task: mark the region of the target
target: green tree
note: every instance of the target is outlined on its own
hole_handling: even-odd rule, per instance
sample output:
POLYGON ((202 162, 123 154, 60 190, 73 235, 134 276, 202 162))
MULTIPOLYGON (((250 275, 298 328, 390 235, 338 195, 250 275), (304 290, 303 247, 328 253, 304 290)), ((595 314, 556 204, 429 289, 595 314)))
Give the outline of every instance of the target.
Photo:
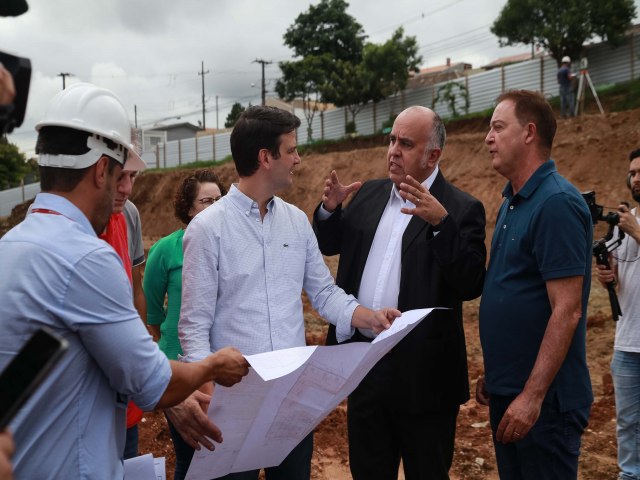
MULTIPOLYGON (((363 60, 364 68, 369 72, 370 90, 370 99, 375 102, 391 97, 406 88, 410 73, 419 71, 419 65, 422 61, 422 56, 418 55, 419 49, 416 38, 412 36, 404 37, 404 30, 401 26, 393 34, 391 38, 382 44, 367 44, 364 49, 363 60)), ((391 103, 390 110, 392 117, 395 105, 391 103)))
POLYGON ((313 119, 318 110, 318 104, 326 102, 327 85, 334 74, 338 74, 345 62, 360 63, 365 37, 362 27, 352 16, 347 13, 348 3, 343 0, 321 0, 318 4, 310 6, 308 10, 298 15, 293 24, 289 27, 284 35, 284 43, 292 49, 297 60, 283 62, 279 64, 282 74, 276 85, 276 91, 280 97, 289 101, 298 98, 302 100, 309 138, 312 138, 312 126, 313 119))
POLYGON ((8 142, 6 139, 0 139, 0 190, 19 186, 21 181, 30 169, 26 161, 25 155, 19 151, 17 146, 8 142))
POLYGON ((245 108, 239 102, 235 102, 232 106, 231 110, 226 118, 225 124, 225 128, 232 128, 240 116, 245 110, 245 108))
POLYGON ((334 104, 339 107, 346 107, 351 114, 351 121, 353 132, 346 131, 346 133, 355 133, 355 124, 356 116, 371 99, 371 89, 372 81, 370 72, 365 67, 363 62, 356 64, 345 61, 339 61, 329 79, 322 87, 323 96, 325 100, 334 104))
MULTIPOLYGON (((355 124, 356 114, 370 101, 378 102, 395 94, 406 87, 411 71, 418 71, 418 66, 422 59, 418 54, 418 45, 415 37, 405 37, 403 28, 398 28, 389 40, 382 44, 367 43, 364 48, 362 62, 356 64, 344 61, 336 62, 336 70, 331 74, 330 81, 321 88, 325 99, 340 107, 346 107, 351 113, 351 123, 355 124)), ((390 109, 393 113, 393 104, 390 109)))
POLYGON ((282 62, 279 65, 282 72, 282 77, 277 81, 275 89, 280 98, 290 101, 299 98, 302 102, 304 115, 307 122, 307 132, 310 140, 312 137, 312 125, 313 119, 318 110, 318 104, 323 101, 322 94, 322 86, 326 81, 326 67, 330 60, 327 55, 319 56, 310 55, 298 61, 282 62))
POLYGON ((345 0, 322 0, 316 5, 311 5, 307 11, 300 14, 284 35, 284 43, 294 51, 294 57, 322 56, 326 54, 336 61, 340 60, 354 62, 358 62, 361 58, 364 42, 366 37, 361 25, 350 15, 346 11, 349 5, 345 0))
POLYGON ((491 27, 491 32, 497 36, 501 46, 536 43, 544 47, 559 64, 562 57, 566 55, 577 60, 582 51, 582 46, 586 41, 598 36, 615 46, 622 43, 636 13, 636 9, 633 0, 508 0, 500 14, 491 27))

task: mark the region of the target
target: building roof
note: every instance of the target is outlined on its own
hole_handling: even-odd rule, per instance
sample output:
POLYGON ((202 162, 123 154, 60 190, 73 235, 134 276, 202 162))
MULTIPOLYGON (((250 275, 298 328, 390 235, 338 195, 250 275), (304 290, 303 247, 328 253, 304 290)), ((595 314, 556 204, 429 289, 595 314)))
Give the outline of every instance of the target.
POLYGON ((447 58, 447 63, 443 65, 421 68, 418 73, 413 73, 410 77, 407 84, 407 88, 412 89, 416 89, 461 77, 465 75, 465 72, 471 69, 472 65, 465 62, 451 62, 450 58, 447 58))
MULTIPOLYGON (((495 60, 481 67, 483 69, 488 70, 499 67, 521 62, 532 59, 532 55, 531 52, 527 52, 509 56, 502 57, 495 60)), ((545 55, 544 51, 539 51, 534 54, 533 58, 539 58, 545 55)))

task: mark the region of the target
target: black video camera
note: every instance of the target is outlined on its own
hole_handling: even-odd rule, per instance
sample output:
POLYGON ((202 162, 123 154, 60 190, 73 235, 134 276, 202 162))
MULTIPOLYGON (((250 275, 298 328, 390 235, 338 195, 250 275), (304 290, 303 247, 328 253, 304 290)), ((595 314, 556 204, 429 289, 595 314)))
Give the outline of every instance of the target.
MULTIPOLYGON (((609 260, 609 254, 621 244, 625 234, 621 229, 618 229, 618 237, 613 240, 614 228, 620 221, 619 213, 613 212, 604 213, 604 207, 596 203, 595 191, 581 193, 588 206, 592 218, 592 222, 594 226, 600 221, 604 221, 609 224, 608 232, 600 239, 593 242, 592 247, 593 256, 595 257, 596 263, 610 269, 609 260)), ((613 320, 617 322, 622 313, 615 289, 615 282, 611 280, 606 286, 609 296, 613 320)))
POLYGON ((610 226, 614 226, 618 224, 620 219, 619 214, 615 212, 609 212, 604 215, 604 206, 596 204, 596 195, 594 191, 589 191, 581 194, 588 206, 589 210, 591 214, 592 220, 593 225, 596 225, 598 221, 603 221, 607 222, 610 226))
POLYGON ((20 126, 24 119, 30 84, 31 72, 31 63, 29 59, 12 55, 4 52, 0 52, 0 62, 9 72, 12 75, 16 93, 13 103, 9 104, 0 105, 0 136, 12 132, 14 128, 20 126))

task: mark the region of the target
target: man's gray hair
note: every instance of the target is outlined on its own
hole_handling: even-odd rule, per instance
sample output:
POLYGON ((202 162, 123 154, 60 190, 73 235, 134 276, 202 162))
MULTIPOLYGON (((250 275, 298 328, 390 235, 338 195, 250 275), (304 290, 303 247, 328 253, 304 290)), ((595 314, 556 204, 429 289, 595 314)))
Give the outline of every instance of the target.
POLYGON ((444 124, 441 118, 437 113, 433 112, 434 113, 431 134, 428 140, 428 144, 427 149, 432 150, 438 147, 442 152, 445 146, 446 138, 446 132, 444 124))

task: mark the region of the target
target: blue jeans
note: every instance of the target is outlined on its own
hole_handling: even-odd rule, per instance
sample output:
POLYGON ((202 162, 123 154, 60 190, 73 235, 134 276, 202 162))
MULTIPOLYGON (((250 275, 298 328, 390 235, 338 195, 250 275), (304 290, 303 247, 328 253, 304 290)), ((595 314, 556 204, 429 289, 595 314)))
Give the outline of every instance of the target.
POLYGON ((496 441, 495 432, 505 412, 515 397, 491 395, 490 402, 490 418, 500 480, 568 480, 577 478, 578 462, 582 434, 588 422, 590 407, 560 413, 557 402, 553 401, 543 403, 539 418, 527 435, 518 442, 504 444, 496 441))
POLYGON ((619 478, 627 480, 640 480, 640 353, 628 352, 614 350, 611 368, 615 392, 616 413, 617 421, 618 463, 620 470, 619 478))
POLYGON ((181 436, 174 427, 167 416, 166 418, 174 448, 176 459, 174 474, 174 480, 184 480, 188 471, 195 450, 183 440, 181 436))
POLYGON ((573 90, 571 89, 571 85, 565 85, 567 86, 560 85, 559 91, 560 95, 561 113, 562 117, 574 116, 575 110, 575 98, 573 90))
MULTIPOLYGON (((312 432, 300 442, 285 459, 281 464, 275 467, 265 468, 265 474, 266 480, 309 480, 311 473, 311 461, 313 450, 313 432, 312 432)), ((220 478, 219 480, 258 480, 260 470, 254 470, 245 472, 232 473, 220 478)))

